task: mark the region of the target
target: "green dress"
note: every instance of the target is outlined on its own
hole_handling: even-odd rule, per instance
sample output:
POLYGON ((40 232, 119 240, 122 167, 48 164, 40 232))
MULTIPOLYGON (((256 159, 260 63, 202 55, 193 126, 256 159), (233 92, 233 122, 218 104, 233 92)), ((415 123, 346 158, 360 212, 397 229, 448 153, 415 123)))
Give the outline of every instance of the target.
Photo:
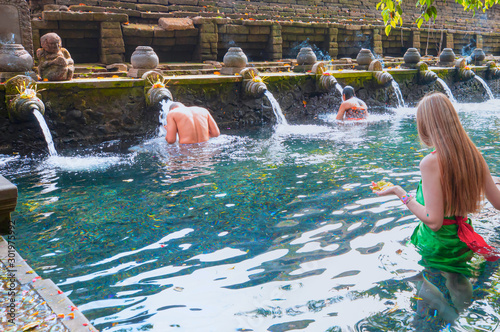
MULTIPOLYGON (((465 243, 460 240, 457 234, 458 224, 444 225, 436 232, 433 231, 427 226, 421 220, 411 236, 411 243, 415 245, 422 257, 419 264, 427 268, 434 268, 441 271, 459 273, 468 276, 472 276, 473 272, 469 262, 473 256, 473 251, 469 249, 465 243)), ((425 205, 422 189, 422 181, 420 181, 416 194, 416 199, 418 203, 425 205)), ((453 217, 445 217, 445 219, 456 219, 453 217)), ((471 220, 468 218, 467 223, 471 224, 471 220)))

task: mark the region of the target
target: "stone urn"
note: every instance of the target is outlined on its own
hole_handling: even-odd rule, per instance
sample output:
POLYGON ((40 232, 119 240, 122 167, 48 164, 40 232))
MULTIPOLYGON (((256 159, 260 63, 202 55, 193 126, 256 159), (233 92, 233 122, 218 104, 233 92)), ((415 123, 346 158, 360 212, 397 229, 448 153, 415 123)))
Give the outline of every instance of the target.
POLYGON ((366 49, 362 48, 358 54, 356 58, 358 65, 363 66, 369 66, 371 62, 375 59, 372 53, 369 49, 366 49))
POLYGON ((483 50, 480 48, 475 48, 471 55, 471 58, 474 63, 478 63, 482 62, 485 58, 485 54, 483 50))
POLYGON ((421 56, 417 49, 415 48, 409 48, 404 55, 403 60, 404 58, 404 63, 407 65, 413 66, 417 64, 420 60, 421 56))
POLYGON ((450 64, 454 63, 455 59, 455 54, 451 48, 445 48, 441 53, 439 56, 439 62, 442 64, 450 64))
POLYGON ((230 47, 225 55, 224 54, 223 61, 225 67, 230 67, 243 68, 247 66, 248 61, 247 57, 240 47, 230 47))
POLYGON ((31 71, 33 66, 33 59, 31 55, 24 49, 23 45, 19 44, 5 44, 0 47, 0 72, 22 72, 31 71))
POLYGON ((301 48, 297 56, 297 64, 300 65, 313 65, 317 60, 317 58, 315 54, 310 47, 303 47, 305 48, 301 48))
POLYGON ((138 69, 155 69, 159 63, 159 59, 157 55, 154 51, 152 47, 146 46, 138 46, 132 54, 131 57, 131 63, 133 68, 138 69))

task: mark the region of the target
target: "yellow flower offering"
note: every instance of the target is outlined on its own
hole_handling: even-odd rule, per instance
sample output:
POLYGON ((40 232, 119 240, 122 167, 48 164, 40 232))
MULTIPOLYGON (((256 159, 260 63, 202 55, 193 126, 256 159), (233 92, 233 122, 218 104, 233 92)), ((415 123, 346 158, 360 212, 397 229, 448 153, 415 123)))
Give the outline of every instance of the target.
POLYGON ((376 182, 372 181, 372 185, 369 187, 374 191, 381 191, 393 186, 395 185, 390 182, 387 182, 383 180, 376 182))

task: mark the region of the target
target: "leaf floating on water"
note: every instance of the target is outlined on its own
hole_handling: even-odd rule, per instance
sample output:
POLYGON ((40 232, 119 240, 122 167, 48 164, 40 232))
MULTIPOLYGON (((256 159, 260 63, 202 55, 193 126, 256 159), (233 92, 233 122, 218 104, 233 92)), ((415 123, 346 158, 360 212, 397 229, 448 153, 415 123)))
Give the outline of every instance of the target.
POLYGON ((182 287, 176 287, 172 290, 179 292, 182 292, 184 288, 182 287))
POLYGON ((123 182, 131 182, 134 180, 132 179, 125 179, 127 180, 123 180, 123 182))
POLYGON ((32 323, 27 324, 20 329, 23 331, 27 331, 32 329, 36 327, 42 323, 42 321, 38 321, 40 320, 36 321, 32 323))
POLYGON ((403 251, 402 250, 402 249, 399 249, 395 252, 400 255, 400 253, 401 255, 403 251))

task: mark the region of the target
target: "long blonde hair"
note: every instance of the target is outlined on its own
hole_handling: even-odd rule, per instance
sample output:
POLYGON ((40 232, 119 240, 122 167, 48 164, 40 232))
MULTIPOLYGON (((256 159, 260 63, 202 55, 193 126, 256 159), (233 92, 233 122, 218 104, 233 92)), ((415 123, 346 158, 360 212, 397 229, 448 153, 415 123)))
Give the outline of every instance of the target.
POLYGON ((487 166, 481 154, 467 134, 461 124, 454 106, 443 93, 432 93, 422 98, 417 107, 417 128, 420 139, 426 146, 435 147, 439 165, 445 212, 445 216, 465 216, 469 213, 478 212, 481 207, 481 202, 484 196, 484 188, 487 166))

